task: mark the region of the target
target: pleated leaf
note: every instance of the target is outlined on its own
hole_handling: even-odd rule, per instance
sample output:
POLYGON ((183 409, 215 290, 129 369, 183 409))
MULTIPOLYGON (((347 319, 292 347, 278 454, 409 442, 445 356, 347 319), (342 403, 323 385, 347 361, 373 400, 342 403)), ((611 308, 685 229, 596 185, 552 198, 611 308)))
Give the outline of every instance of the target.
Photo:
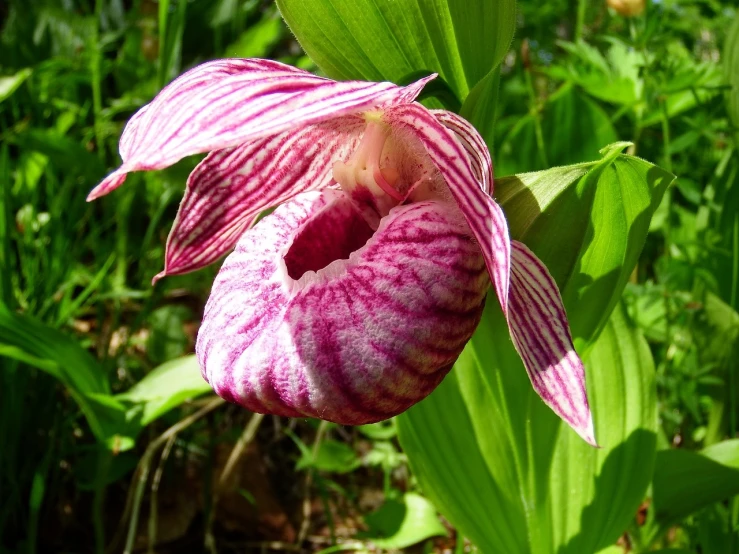
POLYGON ((592 449, 570 433, 562 433, 557 443, 550 473, 549 491, 552 506, 553 540, 559 554, 576 554, 596 551, 614 543, 627 527, 635 515, 650 481, 655 458, 657 417, 653 362, 647 341, 627 321, 622 307, 617 307, 587 356, 588 381, 592 404, 596 407, 596 434, 604 448, 592 449))
POLYGON ((483 320, 447 380, 428 398, 398 418, 401 441, 425 494, 435 501, 447 518, 485 552, 542 553, 594 552, 611 544, 633 516, 651 477, 656 421, 653 391, 653 364, 644 339, 627 324, 620 310, 609 317, 641 251, 652 213, 673 176, 642 160, 620 154, 623 142, 604 149, 602 160, 496 180, 495 192, 507 215, 513 239, 522 240, 544 261, 560 288, 576 342, 587 368, 587 383, 600 449, 593 449, 561 424, 533 391, 521 363, 510 342, 503 317, 492 302, 488 302, 483 320))
POLYGON ((576 346, 582 349, 597 336, 619 298, 644 244, 651 217, 668 185, 675 179, 673 175, 639 158, 619 153, 628 143, 617 143, 602 150, 603 160, 498 179, 495 183, 496 198, 506 213, 512 238, 526 243, 545 264, 559 285, 567 311, 576 346))
POLYGON ((465 98, 472 87, 499 64, 509 47, 515 27, 515 0, 360 0, 349 2, 342 0, 277 0, 280 11, 306 52, 328 76, 337 79, 352 79, 361 78, 372 81, 388 80, 398 82, 419 71, 438 72, 461 100, 465 98))
POLYGON ((598 439, 605 446, 594 450, 563 425, 533 392, 518 357, 509 342, 491 340, 491 336, 502 336, 507 327, 495 307, 488 307, 478 331, 460 358, 453 372, 430 397, 397 418, 401 442, 422 488, 460 532, 471 539, 484 553, 524 554, 533 551, 541 554, 594 552, 613 542, 628 524, 643 497, 652 474, 656 436, 656 411, 653 364, 646 341, 626 321, 621 309, 617 310, 585 359, 598 439))

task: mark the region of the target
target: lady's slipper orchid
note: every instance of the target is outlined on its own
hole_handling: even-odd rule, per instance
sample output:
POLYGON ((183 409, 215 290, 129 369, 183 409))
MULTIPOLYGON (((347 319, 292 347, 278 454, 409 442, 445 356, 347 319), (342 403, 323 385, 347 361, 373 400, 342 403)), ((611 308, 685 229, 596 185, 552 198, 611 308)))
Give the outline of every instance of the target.
POLYGON ((588 442, 594 444, 593 427, 585 391, 583 366, 573 347, 559 292, 547 269, 523 244, 510 240, 504 215, 492 197, 492 163, 484 141, 469 123, 451 112, 430 110, 414 102, 428 78, 402 88, 389 83, 335 82, 273 61, 229 59, 202 64, 175 80, 129 121, 119 143, 123 164, 89 194, 92 200, 120 186, 129 171, 161 169, 188 155, 211 151, 189 177, 186 193, 168 240, 164 271, 158 277, 191 271, 217 260, 235 246, 215 281, 197 340, 197 353, 204 377, 221 396, 255 411, 297 417, 317 417, 344 424, 365 424, 397 415, 429 394, 449 371, 479 322, 491 279, 509 325, 511 337, 541 398, 588 442), (280 204, 276 211, 250 229, 260 212, 280 204))

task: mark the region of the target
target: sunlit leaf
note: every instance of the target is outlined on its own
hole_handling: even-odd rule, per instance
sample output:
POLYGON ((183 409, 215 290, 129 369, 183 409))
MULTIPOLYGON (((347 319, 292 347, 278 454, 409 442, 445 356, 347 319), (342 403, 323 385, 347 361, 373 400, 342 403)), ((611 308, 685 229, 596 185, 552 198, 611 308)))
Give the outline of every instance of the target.
POLYGON ((25 68, 10 76, 4 76, 0 77, 0 102, 2 102, 13 94, 31 74, 32 70, 29 68, 25 68))
POLYGON ((301 448, 302 455, 296 465, 296 470, 311 468, 321 471, 336 473, 347 473, 357 468, 361 463, 358 457, 352 448, 345 443, 332 440, 323 440, 319 446, 317 452, 307 448, 301 448))
POLYGON ((515 351, 505 338, 505 323, 497 308, 488 306, 481 324, 450 375, 431 396, 398 418, 401 442, 424 491, 455 526, 484 552, 529 553, 593 552, 612 544, 628 523, 642 499, 651 476, 656 438, 656 403, 654 393, 654 370, 649 350, 643 338, 627 322, 621 309, 617 310, 585 359, 597 436, 604 448, 594 449, 582 442, 569 428, 565 428, 534 393, 515 351))
POLYGON ((194 354, 169 361, 152 370, 142 379, 127 391, 116 396, 117 400, 136 405, 128 411, 135 416, 141 426, 145 426, 165 413, 187 401, 212 391, 211 387, 202 377, 197 360, 194 354))
POLYGON ((447 531, 439 520, 434 505, 425 498, 415 493, 407 493, 397 500, 389 499, 376 511, 364 517, 369 529, 365 536, 378 547, 384 549, 403 549, 435 536, 447 536, 447 531))
POLYGON ((375 81, 389 80, 396 82, 419 70, 439 73, 462 100, 471 88, 497 66, 507 51, 515 28, 515 2, 510 0, 361 0, 350 2, 339 0, 277 0, 281 13, 305 50, 326 74, 335 79, 363 79, 375 81))
POLYGON ((507 216, 512 237, 525 243, 542 259, 560 287, 577 347, 583 348, 597 335, 620 296, 640 253, 649 228, 649 221, 666 188, 675 179, 671 174, 641 159, 619 154, 627 143, 617 143, 602 150, 603 158, 597 162, 554 168, 540 172, 528 173, 496 180, 495 193, 507 216))

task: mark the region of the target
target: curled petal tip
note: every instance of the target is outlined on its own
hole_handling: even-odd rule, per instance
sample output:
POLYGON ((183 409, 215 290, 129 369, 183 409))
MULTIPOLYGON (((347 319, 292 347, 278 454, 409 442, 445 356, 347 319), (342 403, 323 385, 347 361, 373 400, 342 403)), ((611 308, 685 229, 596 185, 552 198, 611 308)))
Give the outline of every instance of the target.
POLYGON ((151 283, 153 287, 159 280, 168 275, 168 273, 166 269, 160 272, 153 277, 151 283))
POLYGON ((128 171, 122 167, 109 175, 87 195, 86 201, 90 202, 111 192, 120 186, 125 181, 128 171))

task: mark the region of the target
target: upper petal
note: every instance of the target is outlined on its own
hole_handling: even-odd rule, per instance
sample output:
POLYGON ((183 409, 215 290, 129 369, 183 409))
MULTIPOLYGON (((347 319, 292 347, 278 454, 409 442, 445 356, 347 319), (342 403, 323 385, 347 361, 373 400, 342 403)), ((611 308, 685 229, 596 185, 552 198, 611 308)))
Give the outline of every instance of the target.
POLYGON ((222 149, 344 115, 410 102, 417 96, 431 76, 405 87, 399 87, 391 83, 377 83, 357 81, 337 82, 276 62, 261 60, 226 59, 205 63, 189 71, 164 88, 151 103, 143 108, 131 119, 121 138, 120 149, 123 165, 91 192, 87 199, 91 200, 111 191, 122 183, 126 172, 163 168, 188 155, 222 149))
POLYGON ((484 140, 477 130, 466 120, 455 113, 444 110, 431 110, 432 114, 445 126, 454 132, 457 138, 465 149, 468 155, 471 167, 482 189, 488 194, 493 195, 493 166, 490 153, 484 140))
POLYGON ((332 162, 337 159, 346 159, 357 146, 365 123, 363 118, 351 115, 252 141, 236 147, 212 152, 197 166, 188 179, 186 192, 167 242, 164 271, 155 278, 192 271, 212 263, 233 248, 243 231, 261 211, 286 201, 299 193, 326 187, 332 182, 332 162))

